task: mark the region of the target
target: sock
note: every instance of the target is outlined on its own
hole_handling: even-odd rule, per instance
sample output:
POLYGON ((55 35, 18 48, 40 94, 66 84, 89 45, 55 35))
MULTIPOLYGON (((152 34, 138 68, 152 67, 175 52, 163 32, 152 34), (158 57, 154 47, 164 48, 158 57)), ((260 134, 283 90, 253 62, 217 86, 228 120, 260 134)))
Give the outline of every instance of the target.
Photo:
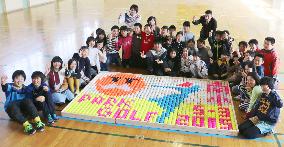
POLYGON ((41 122, 41 120, 39 116, 38 115, 35 119, 34 117, 34 121, 37 122, 41 122))
POLYGON ((27 121, 23 123, 24 128, 25 127, 31 124, 27 121))

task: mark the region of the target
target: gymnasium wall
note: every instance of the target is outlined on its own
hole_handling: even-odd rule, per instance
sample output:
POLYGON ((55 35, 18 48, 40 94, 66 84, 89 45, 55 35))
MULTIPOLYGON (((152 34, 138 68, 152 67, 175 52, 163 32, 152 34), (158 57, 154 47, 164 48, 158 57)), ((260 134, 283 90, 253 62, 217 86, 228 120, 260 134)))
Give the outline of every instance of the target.
POLYGON ((35 6, 44 4, 49 3, 54 1, 56 0, 0 0, 0 13, 5 13, 5 12, 7 13, 23 9, 35 6))

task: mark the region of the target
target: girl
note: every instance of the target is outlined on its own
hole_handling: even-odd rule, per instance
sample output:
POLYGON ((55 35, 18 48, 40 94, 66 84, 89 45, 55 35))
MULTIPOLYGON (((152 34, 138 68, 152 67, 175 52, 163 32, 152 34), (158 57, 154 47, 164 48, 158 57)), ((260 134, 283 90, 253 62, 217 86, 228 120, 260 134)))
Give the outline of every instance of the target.
POLYGON ((65 71, 65 75, 68 83, 68 85, 70 89, 73 94, 78 95, 80 91, 79 86, 80 88, 80 81, 81 75, 77 68, 77 63, 75 59, 70 59, 68 62, 68 66, 65 71), (75 85, 75 89, 74 87, 75 85))
POLYGON ((63 72, 61 71, 63 62, 61 58, 59 56, 55 56, 51 61, 51 63, 50 67, 47 67, 46 71, 48 79, 48 83, 51 91, 52 98, 54 103, 59 104, 64 104, 66 100, 69 101, 73 100, 74 99, 74 95, 68 88, 68 84, 64 76, 64 70, 63 72))
POLYGON ((160 33, 160 29, 157 25, 156 22, 157 24, 156 18, 154 16, 150 16, 147 20, 147 23, 150 25, 152 32, 153 33, 155 38, 159 37, 160 33))
POLYGON ((177 54, 175 50, 173 49, 171 49, 169 55, 163 63, 164 69, 165 74, 168 76, 177 76, 179 71, 179 62, 176 54, 177 54))
POLYGON ((128 13, 120 14, 119 18, 118 19, 119 24, 125 25, 129 28, 133 28, 135 23, 140 23, 141 19, 141 17, 138 13, 138 5, 134 4, 133 5, 132 4, 128 13))
POLYGON ((195 52, 193 55, 193 62, 190 67, 191 74, 193 75, 193 78, 199 78, 204 79, 208 77, 208 71, 206 63, 200 59, 200 58, 195 52))

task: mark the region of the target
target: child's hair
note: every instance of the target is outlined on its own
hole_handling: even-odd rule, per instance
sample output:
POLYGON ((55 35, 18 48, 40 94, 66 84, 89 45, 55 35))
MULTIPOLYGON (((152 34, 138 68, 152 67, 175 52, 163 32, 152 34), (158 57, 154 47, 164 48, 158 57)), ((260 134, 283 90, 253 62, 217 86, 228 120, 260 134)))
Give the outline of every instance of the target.
POLYGON ((230 35, 230 32, 228 30, 224 30, 223 33, 223 34, 228 33, 226 34, 230 35))
POLYGON ((160 39, 155 39, 154 44, 162 44, 162 40, 160 39))
POLYGON ((155 26, 156 24, 156 17, 152 16, 151 16, 147 19, 147 23, 150 24, 150 21, 153 19, 155 22, 155 26))
POLYGON ((36 71, 32 73, 31 78, 34 79, 38 77, 41 78, 41 82, 44 83, 46 79, 46 76, 40 71, 36 71))
POLYGON ((119 31, 119 27, 116 25, 115 25, 111 27, 111 31, 115 29, 118 29, 119 31))
POLYGON ((134 26, 138 26, 141 30, 142 28, 142 24, 140 23, 135 23, 134 26))
POLYGON ((77 60, 74 58, 72 58, 68 60, 68 68, 70 71, 70 65, 75 61, 77 65, 77 60))
POLYGON ((171 25, 169 28, 169 31, 171 29, 176 30, 176 29, 175 25, 171 25))
POLYGON ((89 36, 91 37, 88 37, 86 41, 86 46, 87 44, 88 48, 91 41, 95 41, 95 38, 93 36, 89 36))
POLYGON ((276 44, 275 43, 275 38, 271 37, 266 37, 265 40, 271 42, 272 45, 276 44))
POLYGON ((130 10, 133 9, 136 11, 137 14, 138 10, 138 5, 134 4, 133 3, 130 7, 130 10))
POLYGON ((171 40, 173 38, 169 36, 166 36, 165 40, 166 42, 171 40))
POLYGON ((273 78, 265 76, 266 77, 261 78, 259 84, 262 85, 268 85, 268 86, 271 90, 274 89, 275 80, 273 78))
POLYGON ((190 27, 190 22, 188 21, 184 21, 183 24, 184 27, 190 27))
POLYGON ((105 34, 105 32, 102 28, 98 28, 97 30, 96 28, 96 35, 99 36, 101 34, 105 34))
POLYGON ((248 44, 251 44, 258 45, 258 41, 256 39, 252 39, 250 40, 249 40, 248 44))
POLYGON ((88 49, 88 46, 81 46, 81 49, 80 47, 79 52, 84 50, 88 49))
POLYGON ((250 72, 246 75, 251 77, 255 80, 255 84, 258 85, 259 85, 260 80, 259 77, 256 72, 250 72))
POLYGON ((164 29, 169 30, 168 26, 163 26, 162 29, 164 29))
POLYGON ((214 33, 217 35, 222 35, 223 33, 223 31, 218 30, 214 33))
POLYGON ((207 10, 206 9, 205 14, 211 14, 212 16, 212 11, 211 10, 207 10))
POLYGON ((256 53, 255 56, 256 57, 260 57, 258 58, 264 59, 264 55, 260 53, 256 53))
POLYGON ((128 30, 127 26, 124 26, 124 25, 120 27, 120 31, 127 31, 128 30))
POLYGON ((187 43, 191 43, 191 42, 195 44, 195 40, 193 39, 189 39, 187 43))
POLYGON ((255 55, 255 53, 254 52, 249 50, 249 51, 244 52, 247 53, 248 53, 250 57, 254 57, 255 55))
POLYGON ((16 70, 12 75, 13 82, 15 78, 19 76, 23 76, 24 80, 26 80, 26 75, 24 71, 22 70, 16 70))
POLYGON ((151 27, 150 24, 145 24, 144 27, 151 27))
POLYGON ((104 43, 104 40, 100 39, 96 40, 96 47, 98 43, 104 43))
POLYGON ((63 65, 62 64, 63 64, 63 60, 58 56, 55 56, 51 61, 51 70, 54 70, 53 63, 56 62, 60 62, 61 64, 61 65, 59 69, 60 70, 61 70, 63 65))
POLYGON ((248 45, 249 44, 245 41, 240 41, 238 45, 239 46, 243 45, 243 47, 244 45, 246 49, 248 45))
POLYGON ((200 38, 196 41, 201 43, 204 44, 205 44, 205 40, 204 40, 200 38))
POLYGON ((184 32, 180 31, 178 32, 177 32, 176 36, 181 35, 183 35, 183 33, 184 32))
POLYGON ((245 66, 248 66, 248 68, 252 68, 253 70, 254 66, 253 62, 244 62, 242 66, 243 69, 245 69, 245 66))

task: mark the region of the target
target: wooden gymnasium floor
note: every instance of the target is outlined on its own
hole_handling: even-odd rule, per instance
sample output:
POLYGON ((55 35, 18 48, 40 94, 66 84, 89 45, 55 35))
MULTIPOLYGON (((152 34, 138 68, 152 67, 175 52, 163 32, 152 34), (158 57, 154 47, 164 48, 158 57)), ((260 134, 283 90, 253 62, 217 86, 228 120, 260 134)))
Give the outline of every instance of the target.
MULTIPOLYGON (((208 0, 180 0, 176 1, 170 0, 152 0, 134 1, 122 0, 118 1, 114 0, 59 0, 53 3, 25 10, 18 11, 4 15, 0 15, 0 74, 6 74, 10 76, 15 69, 24 69, 29 77, 32 71, 39 70, 43 70, 47 62, 49 62, 54 55, 60 55, 65 61, 84 43, 86 39, 96 28, 101 27, 110 33, 110 27, 117 23, 117 18, 120 12, 127 10, 132 3, 138 4, 141 11, 142 19, 144 25, 148 16, 153 15, 157 17, 159 26, 175 24, 181 30, 181 25, 184 20, 192 19, 193 15, 201 15, 207 9, 212 9, 215 17, 218 21, 218 25, 219 29, 228 29, 231 33, 237 42, 254 38, 258 39, 261 47, 265 36, 273 36, 277 39, 276 48, 282 57, 284 52, 279 50, 284 48, 284 12, 273 7, 278 5, 273 4, 271 0, 225 0, 216 0, 212 1, 208 0)), ((247 140, 233 137, 199 134, 195 133, 187 134, 181 134, 170 132, 163 132, 152 130, 140 129, 121 127, 62 119, 57 123, 55 127, 47 127, 45 132, 41 133, 37 133, 33 136, 28 136, 23 133, 22 126, 10 121, 3 110, 3 103, 4 99, 2 92, 1 97, 2 101, 0 109, 0 146, 56 146, 154 146, 250 146, 280 146, 284 144, 284 136, 283 113, 277 127, 277 134, 253 140, 247 140)), ((282 62, 280 79, 282 80, 280 92, 283 96, 283 87, 284 62, 282 62)), ((117 71, 141 73, 142 71, 131 69, 127 70, 118 68, 111 69, 117 71)), ((192 30, 198 37, 200 26, 192 26, 192 30)), ((236 109, 238 117, 238 123, 242 121, 240 117, 242 114, 236 109)))

